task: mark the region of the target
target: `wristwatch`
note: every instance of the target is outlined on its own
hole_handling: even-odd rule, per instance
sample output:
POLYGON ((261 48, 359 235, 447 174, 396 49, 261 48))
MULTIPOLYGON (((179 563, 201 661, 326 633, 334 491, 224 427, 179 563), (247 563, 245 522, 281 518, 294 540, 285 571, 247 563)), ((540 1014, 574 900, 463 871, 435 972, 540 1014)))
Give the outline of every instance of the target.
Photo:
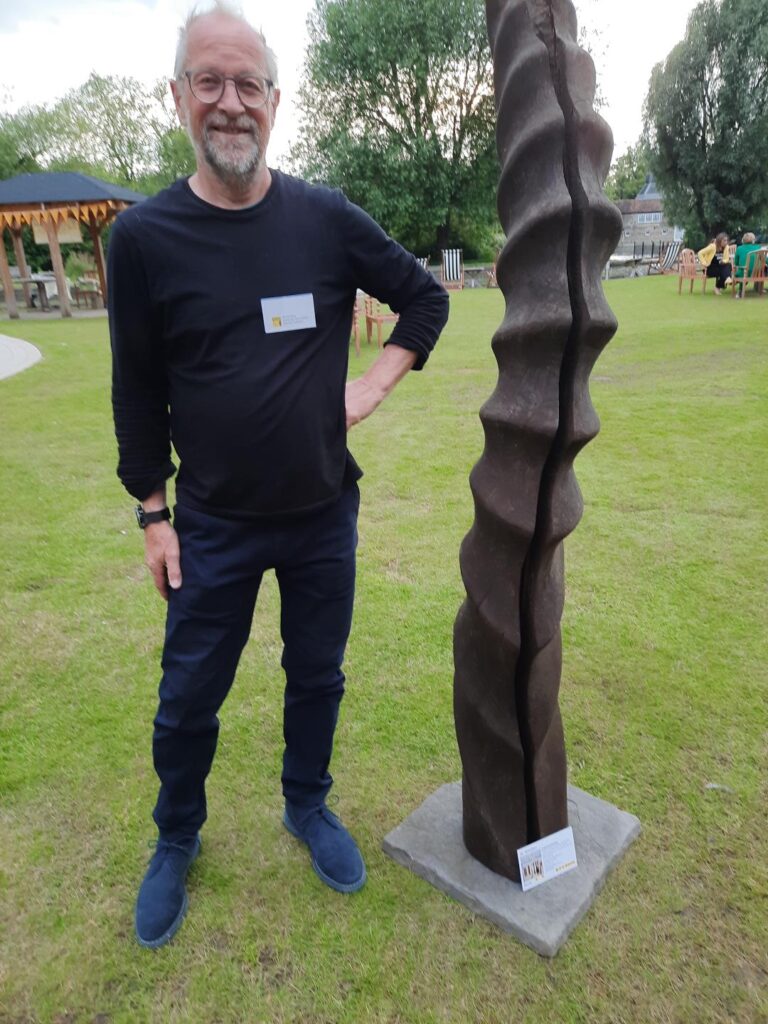
POLYGON ((146 512, 140 505, 135 508, 136 517, 139 527, 143 530, 149 525, 159 522, 171 519, 171 513, 168 507, 156 511, 146 512))

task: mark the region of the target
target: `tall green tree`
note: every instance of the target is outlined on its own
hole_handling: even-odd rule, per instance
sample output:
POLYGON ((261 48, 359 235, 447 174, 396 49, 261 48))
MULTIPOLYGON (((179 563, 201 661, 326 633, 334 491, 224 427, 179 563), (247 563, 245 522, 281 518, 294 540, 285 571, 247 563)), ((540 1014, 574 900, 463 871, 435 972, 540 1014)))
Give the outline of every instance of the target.
POLYGON ((631 146, 615 160, 611 167, 605 186, 606 195, 613 201, 635 198, 645 182, 650 169, 650 159, 651 155, 646 143, 642 140, 631 146))
POLYGON ((194 169, 194 152, 185 132, 179 126, 173 105, 167 98, 167 82, 159 82, 148 88, 135 79, 92 74, 85 82, 51 105, 26 107, 13 114, 0 112, 0 178, 31 170, 75 170, 148 192, 156 191, 194 169))
POLYGON ((694 245, 707 240, 723 229, 733 235, 768 222, 768 0, 704 0, 690 15, 684 40, 653 70, 645 106, 645 127, 652 150, 651 165, 665 200, 668 219, 685 227, 687 240, 694 245))
POLYGON ((433 251, 485 227, 489 236, 496 226, 495 197, 498 169, 495 147, 492 67, 482 0, 317 0, 309 21, 309 43, 301 92, 302 134, 292 153, 294 165, 302 174, 340 187, 406 246, 417 252, 433 251))
POLYGON ((58 105, 69 137, 72 156, 92 165, 104 167, 127 185, 135 183, 155 166, 156 152, 158 112, 150 94, 137 80, 128 77, 102 76, 92 73, 85 83, 69 92, 58 105))
POLYGON ((26 106, 14 114, 0 111, 0 178, 8 178, 17 174, 37 171, 47 164, 52 157, 61 157, 68 147, 64 140, 66 132, 57 107, 26 106), (58 140, 62 143, 63 149, 58 150, 58 140))
POLYGON ((19 151, 14 134, 5 129, 2 118, 0 118, 0 181, 22 173, 37 170, 37 163, 19 151))

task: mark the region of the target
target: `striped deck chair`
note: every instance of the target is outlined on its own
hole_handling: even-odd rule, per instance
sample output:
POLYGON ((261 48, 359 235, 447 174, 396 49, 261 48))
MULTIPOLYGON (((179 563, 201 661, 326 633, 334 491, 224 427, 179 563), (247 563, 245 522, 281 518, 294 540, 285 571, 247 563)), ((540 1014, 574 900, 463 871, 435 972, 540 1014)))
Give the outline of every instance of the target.
POLYGON ((464 275, 463 250, 459 249, 442 250, 441 273, 441 282, 446 289, 464 289, 464 275))
POLYGON ((662 254, 660 253, 659 258, 649 264, 648 275, 657 272, 662 274, 675 272, 682 248, 683 243, 680 241, 670 242, 662 254))

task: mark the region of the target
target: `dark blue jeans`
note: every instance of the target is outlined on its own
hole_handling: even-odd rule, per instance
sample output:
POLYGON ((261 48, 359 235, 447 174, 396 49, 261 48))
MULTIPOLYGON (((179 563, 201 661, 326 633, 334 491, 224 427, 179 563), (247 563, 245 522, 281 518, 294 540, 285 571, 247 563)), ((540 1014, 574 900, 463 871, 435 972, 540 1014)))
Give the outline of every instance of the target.
POLYGON ((308 516, 282 522, 258 523, 223 519, 176 505, 174 524, 180 540, 182 586, 169 597, 159 708, 154 723, 153 760, 161 785, 153 816, 163 838, 172 839, 196 833, 206 819, 205 781, 215 755, 219 725, 217 714, 231 686, 242 650, 248 638, 257 594, 264 571, 274 567, 281 597, 282 666, 285 671, 283 793, 291 803, 311 807, 323 802, 333 782, 328 770, 344 680, 341 666, 351 625, 354 592, 359 490, 353 484, 334 505, 308 516))

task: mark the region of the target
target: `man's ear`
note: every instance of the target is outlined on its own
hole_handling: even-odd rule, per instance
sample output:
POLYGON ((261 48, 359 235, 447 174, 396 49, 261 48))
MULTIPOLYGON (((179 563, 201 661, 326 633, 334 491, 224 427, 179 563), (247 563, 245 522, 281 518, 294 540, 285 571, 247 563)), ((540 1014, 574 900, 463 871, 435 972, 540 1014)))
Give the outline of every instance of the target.
POLYGON ((279 104, 281 93, 279 88, 275 87, 272 93, 272 97, 270 103, 270 129, 274 127, 276 110, 279 104))
POLYGON ((183 104, 180 86, 177 80, 172 79, 169 82, 171 92, 174 100, 175 106, 179 120, 182 126, 186 126, 186 117, 183 104))

